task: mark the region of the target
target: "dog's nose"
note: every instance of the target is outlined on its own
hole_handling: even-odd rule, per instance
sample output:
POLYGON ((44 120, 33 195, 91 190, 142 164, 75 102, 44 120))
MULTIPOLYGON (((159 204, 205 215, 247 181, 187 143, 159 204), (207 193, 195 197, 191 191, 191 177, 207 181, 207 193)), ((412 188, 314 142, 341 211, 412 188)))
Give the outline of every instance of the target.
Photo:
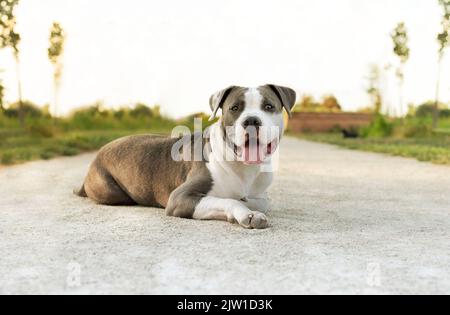
POLYGON ((248 117, 243 123, 243 127, 246 128, 250 127, 251 126, 258 128, 262 126, 262 121, 257 117, 248 117))

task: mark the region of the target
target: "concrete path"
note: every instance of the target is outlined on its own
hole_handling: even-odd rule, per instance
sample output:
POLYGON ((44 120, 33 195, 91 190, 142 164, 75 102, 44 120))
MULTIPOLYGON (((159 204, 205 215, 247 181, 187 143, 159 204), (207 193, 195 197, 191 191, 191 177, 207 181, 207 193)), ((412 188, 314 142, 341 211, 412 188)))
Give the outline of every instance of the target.
POLYGON ((30 163, 0 170, 0 293, 95 293, 206 294, 332 294, 450 293, 450 167, 432 165, 413 160, 347 150, 328 145, 305 142, 289 138, 284 141, 279 175, 271 191, 273 202, 270 230, 252 231, 221 222, 199 222, 165 217, 163 210, 134 207, 102 207, 72 195, 72 188, 81 183, 93 154, 30 163))

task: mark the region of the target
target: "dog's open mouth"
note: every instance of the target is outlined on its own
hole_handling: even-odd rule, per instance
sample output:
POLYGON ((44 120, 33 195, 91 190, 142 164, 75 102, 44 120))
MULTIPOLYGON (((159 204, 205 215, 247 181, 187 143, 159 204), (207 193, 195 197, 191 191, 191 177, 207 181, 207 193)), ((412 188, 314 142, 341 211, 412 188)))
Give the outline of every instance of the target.
POLYGON ((240 146, 234 145, 234 151, 237 157, 246 164, 252 165, 256 165, 261 164, 265 161, 267 157, 271 155, 277 150, 278 146, 278 138, 269 143, 262 143, 259 137, 251 137, 247 133, 244 145, 240 146))

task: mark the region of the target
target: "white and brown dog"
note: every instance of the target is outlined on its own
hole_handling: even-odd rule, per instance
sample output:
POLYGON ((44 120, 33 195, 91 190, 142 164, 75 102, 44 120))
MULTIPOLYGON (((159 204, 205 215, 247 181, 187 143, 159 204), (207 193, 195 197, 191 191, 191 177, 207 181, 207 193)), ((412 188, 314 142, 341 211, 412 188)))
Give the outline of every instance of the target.
POLYGON ((269 166, 273 163, 273 157, 278 148, 284 129, 283 108, 290 114, 296 100, 296 94, 292 89, 273 85, 267 85, 256 88, 230 87, 212 96, 210 103, 213 113, 213 120, 221 109, 223 114, 219 121, 210 127, 207 138, 198 134, 174 138, 168 138, 150 135, 132 136, 117 140, 102 148, 92 165, 81 189, 76 191, 77 195, 90 198, 100 204, 113 205, 139 205, 153 207, 164 207, 168 216, 204 220, 223 220, 239 224, 246 228, 262 229, 268 226, 266 214, 270 207, 267 196, 267 191, 274 177, 269 166), (202 149, 202 158, 179 158, 193 155, 199 141, 202 149))

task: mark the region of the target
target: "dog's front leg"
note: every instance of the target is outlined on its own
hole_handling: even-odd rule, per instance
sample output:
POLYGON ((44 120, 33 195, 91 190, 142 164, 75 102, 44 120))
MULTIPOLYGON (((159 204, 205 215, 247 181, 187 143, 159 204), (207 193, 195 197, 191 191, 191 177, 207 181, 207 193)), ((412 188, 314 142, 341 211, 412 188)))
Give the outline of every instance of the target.
POLYGON ((242 203, 247 207, 253 211, 256 211, 261 212, 265 214, 268 214, 270 210, 270 203, 267 197, 263 197, 259 198, 243 198, 242 203))
POLYGON ((268 221, 266 216, 260 212, 251 210, 241 202, 233 199, 225 199, 213 197, 203 197, 196 207, 193 217, 194 219, 203 220, 224 220, 232 223, 237 222, 242 226, 246 228, 263 229, 268 227, 268 221))

